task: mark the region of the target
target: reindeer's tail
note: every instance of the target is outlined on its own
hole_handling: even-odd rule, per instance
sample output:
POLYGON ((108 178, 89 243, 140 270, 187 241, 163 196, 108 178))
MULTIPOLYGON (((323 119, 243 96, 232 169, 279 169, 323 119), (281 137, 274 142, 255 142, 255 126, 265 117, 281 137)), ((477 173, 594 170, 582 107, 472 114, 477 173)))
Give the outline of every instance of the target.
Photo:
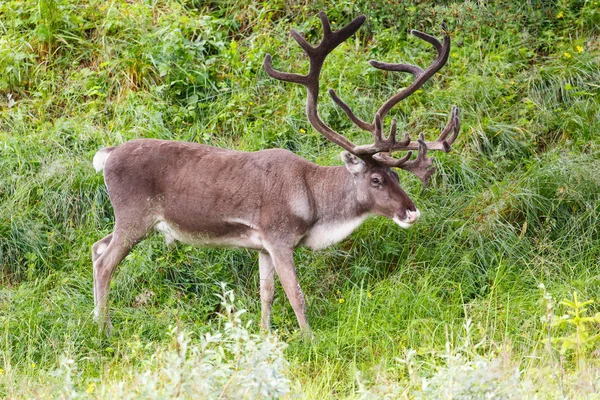
POLYGON ((94 156, 93 159, 93 165, 97 173, 103 170, 106 162, 109 157, 111 153, 116 147, 108 147, 100 149, 94 156))

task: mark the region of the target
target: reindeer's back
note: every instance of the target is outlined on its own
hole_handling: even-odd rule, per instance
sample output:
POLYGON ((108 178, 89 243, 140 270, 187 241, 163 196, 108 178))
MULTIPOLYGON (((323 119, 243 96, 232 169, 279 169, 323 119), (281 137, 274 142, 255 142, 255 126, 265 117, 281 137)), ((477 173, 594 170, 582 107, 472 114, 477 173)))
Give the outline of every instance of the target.
POLYGON ((106 161, 104 168, 105 181, 117 218, 121 209, 144 208, 154 214, 175 220, 182 226, 188 221, 205 221, 212 224, 218 221, 243 217, 251 221, 262 220, 261 215, 266 212, 287 213, 290 206, 306 199, 305 181, 306 171, 315 165, 286 150, 274 149, 251 152, 241 152, 194 143, 148 139, 137 139, 125 143, 112 150, 106 161))

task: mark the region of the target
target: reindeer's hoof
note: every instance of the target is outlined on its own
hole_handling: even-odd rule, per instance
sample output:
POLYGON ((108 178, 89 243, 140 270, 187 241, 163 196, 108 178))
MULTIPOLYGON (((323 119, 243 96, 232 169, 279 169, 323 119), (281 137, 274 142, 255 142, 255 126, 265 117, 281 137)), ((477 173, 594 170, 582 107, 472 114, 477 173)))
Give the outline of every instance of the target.
POLYGON ((101 327, 101 332, 107 337, 111 337, 113 332, 113 326, 110 320, 110 318, 107 318, 106 322, 101 327))
POLYGON ((309 342, 313 342, 316 338, 310 327, 306 327, 301 329, 301 336, 304 341, 309 342))
POLYGON ((109 337, 112 335, 113 327, 109 316, 108 315, 104 318, 102 318, 100 313, 96 312, 96 309, 94 312, 93 319, 98 325, 99 331, 103 334, 109 337))

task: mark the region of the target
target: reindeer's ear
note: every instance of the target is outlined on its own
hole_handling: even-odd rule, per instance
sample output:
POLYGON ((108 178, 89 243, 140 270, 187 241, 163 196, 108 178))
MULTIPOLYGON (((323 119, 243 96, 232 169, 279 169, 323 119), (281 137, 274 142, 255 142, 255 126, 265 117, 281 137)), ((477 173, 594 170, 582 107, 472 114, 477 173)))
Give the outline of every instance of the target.
POLYGON ((356 175, 364 171, 366 167, 365 162, 353 154, 352 154, 347 151, 342 151, 340 156, 342 160, 345 164, 347 169, 354 175, 356 175))

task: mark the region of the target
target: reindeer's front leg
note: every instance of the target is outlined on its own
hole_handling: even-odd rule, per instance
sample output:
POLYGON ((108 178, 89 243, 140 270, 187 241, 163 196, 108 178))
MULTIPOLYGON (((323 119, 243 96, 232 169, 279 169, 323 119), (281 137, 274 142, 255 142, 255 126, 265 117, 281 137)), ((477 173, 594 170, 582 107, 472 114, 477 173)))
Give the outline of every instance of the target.
POLYGON ((300 328, 305 335, 310 336, 312 335, 306 316, 306 307, 304 297, 297 279, 293 259, 294 251, 292 247, 276 249, 271 248, 267 249, 270 255, 280 281, 296 315, 300 328))
POLYGON ((270 317, 272 304, 274 296, 274 266, 271 257, 268 253, 260 251, 259 254, 259 265, 260 287, 261 309, 261 330, 266 331, 270 330, 270 317))

